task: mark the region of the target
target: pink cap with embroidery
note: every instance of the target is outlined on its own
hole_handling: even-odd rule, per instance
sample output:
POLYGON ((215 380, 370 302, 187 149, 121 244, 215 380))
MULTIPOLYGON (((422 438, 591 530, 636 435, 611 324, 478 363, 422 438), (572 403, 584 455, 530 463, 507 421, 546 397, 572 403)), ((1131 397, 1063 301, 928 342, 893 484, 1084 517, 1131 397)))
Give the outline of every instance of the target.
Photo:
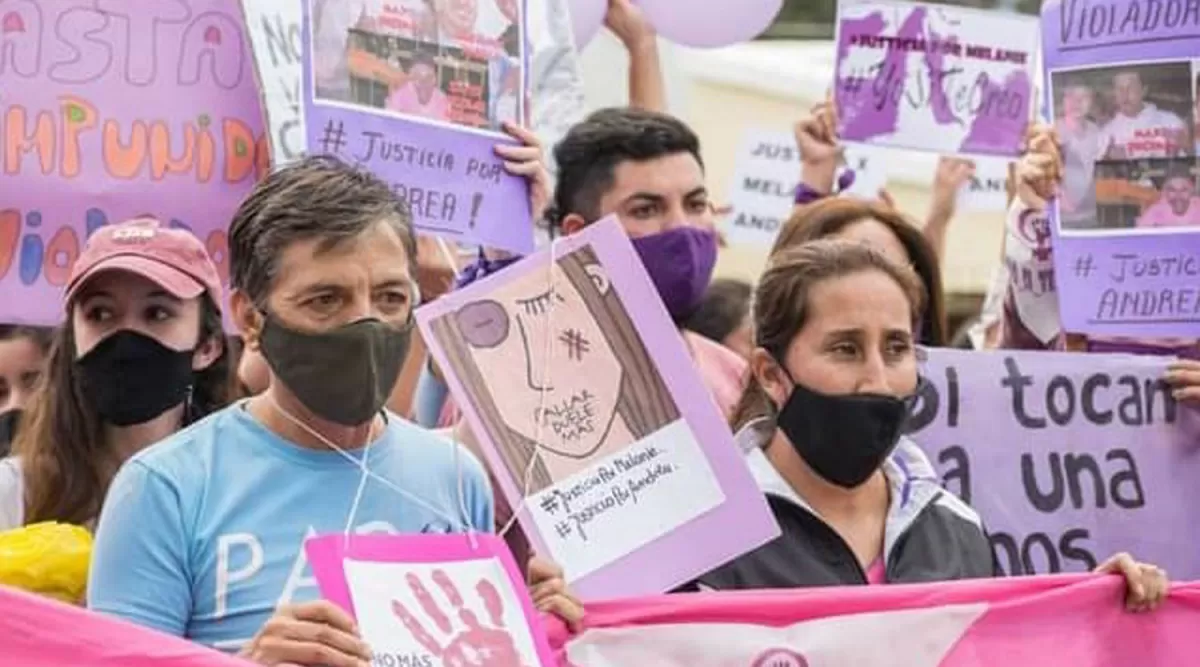
POLYGON ((109 271, 125 271, 147 278, 177 298, 189 300, 207 292, 219 310, 223 305, 222 286, 217 270, 202 242, 188 231, 162 227, 157 220, 144 218, 101 227, 89 238, 83 251, 73 266, 66 293, 66 304, 71 304, 82 286, 98 274, 109 271))

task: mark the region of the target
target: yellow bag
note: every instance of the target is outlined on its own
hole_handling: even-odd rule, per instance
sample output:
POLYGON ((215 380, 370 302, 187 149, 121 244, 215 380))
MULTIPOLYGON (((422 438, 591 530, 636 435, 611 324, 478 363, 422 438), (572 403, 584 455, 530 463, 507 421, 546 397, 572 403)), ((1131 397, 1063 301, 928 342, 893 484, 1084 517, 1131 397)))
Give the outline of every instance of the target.
POLYGON ((5 585, 73 604, 79 604, 84 598, 93 539, 90 532, 79 526, 49 522, 43 522, 0 533, 0 584, 5 585))

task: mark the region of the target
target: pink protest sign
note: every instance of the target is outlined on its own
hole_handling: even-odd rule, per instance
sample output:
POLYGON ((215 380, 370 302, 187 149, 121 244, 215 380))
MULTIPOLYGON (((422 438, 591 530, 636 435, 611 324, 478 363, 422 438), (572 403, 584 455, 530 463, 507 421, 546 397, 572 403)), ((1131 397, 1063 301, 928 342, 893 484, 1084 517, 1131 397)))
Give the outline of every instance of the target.
POLYGON ((615 218, 609 218, 462 290, 450 294, 416 311, 420 328, 497 479, 538 553, 562 566, 575 592, 585 599, 664 592, 773 539, 779 531, 723 419, 637 254, 615 218))
POLYGON ((75 665, 91 667, 251 667, 250 663, 184 640, 82 609, 0 586, 0 660, 3 664, 24 667, 59 667, 63 665, 75 665))
POLYGON ((1200 583, 1175 585, 1161 608, 1148 614, 1128 613, 1121 602, 1124 583, 1120 577, 1049 577, 951 582, 919 585, 821 588, 804 590, 681 595, 590 604, 582 634, 572 635, 557 622, 551 634, 563 667, 624 667, 636 665, 783 667, 969 667, 1012 665, 1027 667, 1104 667, 1194 664, 1196 653, 1195 627, 1200 620, 1200 583))
POLYGON ((405 665, 474 665, 494 667, 550 667, 554 663, 540 615, 534 609, 514 559, 502 540, 492 535, 354 535, 331 534, 309 539, 304 546, 323 597, 354 615, 364 639, 372 648, 375 666, 394 667, 405 665))
POLYGON ((266 168, 268 157, 252 56, 237 0, 17 0, 0 4, 0 134, 0 294, 0 321, 48 325, 62 321, 61 290, 86 238, 100 225, 149 214, 173 226, 189 229, 204 241, 224 277, 228 275, 226 227, 236 207, 266 168))

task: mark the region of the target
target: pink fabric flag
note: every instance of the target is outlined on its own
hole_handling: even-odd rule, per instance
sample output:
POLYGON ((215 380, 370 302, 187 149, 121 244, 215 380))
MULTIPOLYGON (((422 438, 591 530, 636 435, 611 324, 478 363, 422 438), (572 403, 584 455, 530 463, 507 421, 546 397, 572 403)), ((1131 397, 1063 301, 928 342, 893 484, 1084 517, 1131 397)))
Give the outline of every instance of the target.
POLYGON ((193 643, 82 609, 0 586, 0 665, 27 667, 71 666, 76 667, 250 667, 250 663, 217 652, 193 643))
POLYGON ((1163 607, 1153 613, 1133 614, 1123 610, 1124 583, 1119 577, 1065 575, 1018 579, 998 579, 913 586, 859 587, 737 593, 704 593, 589 604, 585 631, 573 637, 559 624, 552 628, 551 639, 562 665, 577 667, 621 667, 632 665, 707 667, 725 666, 770 667, 994 667, 1014 664, 1023 667, 1116 667, 1195 664, 1200 657, 1200 583, 1175 585, 1163 607))

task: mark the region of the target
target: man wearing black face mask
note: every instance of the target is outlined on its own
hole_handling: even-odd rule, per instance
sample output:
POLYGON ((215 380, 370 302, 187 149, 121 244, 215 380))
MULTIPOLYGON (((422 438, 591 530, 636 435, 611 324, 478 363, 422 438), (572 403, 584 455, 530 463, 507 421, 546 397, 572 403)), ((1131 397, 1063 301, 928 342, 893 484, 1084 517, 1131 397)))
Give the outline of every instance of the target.
POLYGON ((493 530, 492 497, 482 468, 473 455, 383 410, 408 349, 418 296, 413 275, 415 241, 408 209, 381 180, 334 160, 312 157, 269 175, 241 206, 230 227, 232 309, 250 350, 262 352, 270 371, 269 387, 260 395, 226 409, 130 461, 115 479, 98 528, 89 589, 89 606, 168 633, 234 652, 261 664, 360 665, 372 659, 350 618, 334 605, 321 600, 302 551, 305 539, 315 533, 363 532, 420 533, 438 525, 451 532, 493 530))

